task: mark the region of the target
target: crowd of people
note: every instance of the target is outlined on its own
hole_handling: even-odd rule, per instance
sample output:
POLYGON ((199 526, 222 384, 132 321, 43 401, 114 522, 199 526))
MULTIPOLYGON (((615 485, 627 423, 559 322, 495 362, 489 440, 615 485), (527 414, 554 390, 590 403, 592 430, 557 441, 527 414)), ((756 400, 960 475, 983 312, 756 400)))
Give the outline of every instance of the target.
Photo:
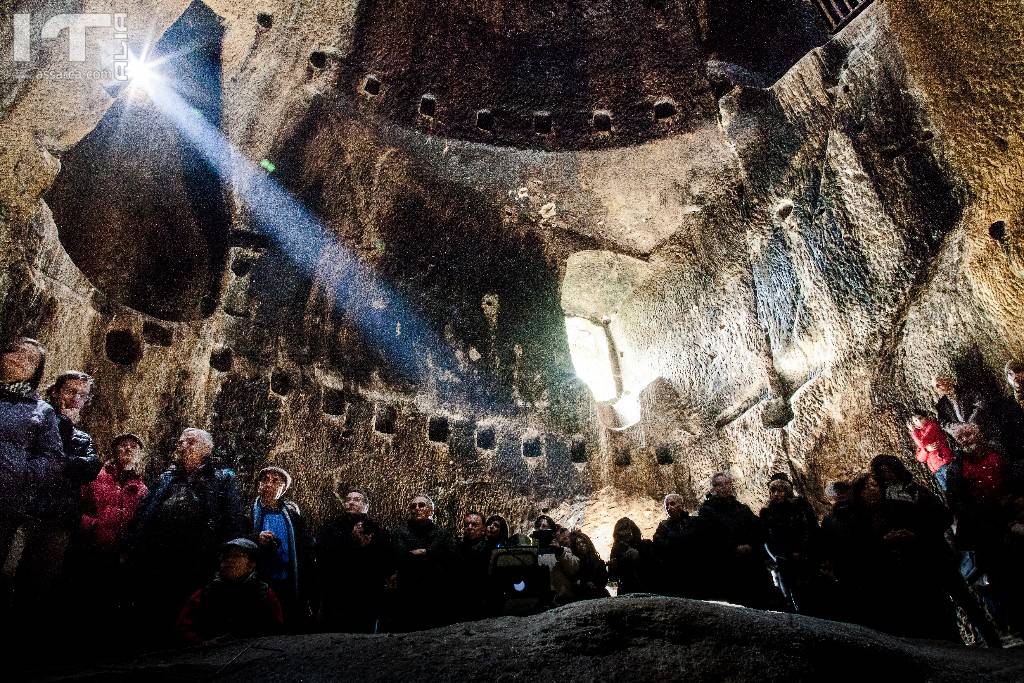
POLYGON ((314 533, 289 493, 291 473, 272 465, 257 473, 254 500, 246 505, 236 473, 214 464, 214 436, 199 428, 184 429, 169 468, 147 486, 138 473, 144 440, 131 433, 116 436, 104 461, 80 422, 94 392, 94 379, 82 372, 65 372, 39 397, 47 351, 35 340, 19 337, 4 345, 0 370, 0 557, 5 563, 2 601, 28 628, 54 629, 54 614, 68 628, 154 643, 205 643, 222 637, 319 631, 356 632, 407 631, 504 614, 528 614, 571 602, 633 593, 655 593, 794 612, 858 623, 897 635, 958 640, 964 624, 989 645, 1000 645, 1000 633, 1024 629, 1024 451, 1024 363, 1008 362, 1005 375, 1014 397, 984 396, 945 377, 935 378, 935 411, 914 411, 906 424, 922 469, 915 474, 897 455, 876 455, 866 473, 828 485, 831 508, 822 520, 785 473, 772 474, 760 514, 738 500, 731 475, 717 472, 699 509, 691 515, 683 496, 671 492, 664 499, 666 517, 649 540, 629 517, 617 521, 607 561, 586 534, 541 514, 528 534, 512 534, 504 516, 469 510, 458 534, 434 522, 434 502, 424 493, 409 500, 407 522, 388 530, 372 517, 368 492, 356 486, 339 491, 343 510, 314 533))

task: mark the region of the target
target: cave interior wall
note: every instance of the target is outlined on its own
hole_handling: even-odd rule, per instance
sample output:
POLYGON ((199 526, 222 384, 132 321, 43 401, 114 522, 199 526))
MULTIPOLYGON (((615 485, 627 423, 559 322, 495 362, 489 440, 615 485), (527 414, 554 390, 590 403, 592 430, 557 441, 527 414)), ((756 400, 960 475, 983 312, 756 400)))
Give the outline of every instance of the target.
MULTIPOLYGON (((56 89, 45 80, 21 81, 0 126, 15 175, 2 182, 0 285, 3 331, 37 335, 53 352, 48 374, 77 367, 96 375, 101 389, 85 425, 104 445, 121 430, 140 432, 148 443, 150 475, 165 465, 180 428, 194 424, 214 431, 220 457, 248 478, 264 463, 282 464, 297 476, 294 494, 315 518, 330 514, 339 483, 365 485, 385 521, 397 521, 407 496, 425 489, 449 524, 468 508, 505 511, 515 523, 551 508, 595 531, 614 522, 597 512, 600 502, 654 524, 661 495, 677 489, 696 507, 713 471, 732 471, 747 502, 761 504, 768 475, 786 470, 816 503, 829 480, 852 473, 878 452, 908 452, 902 416, 930 400, 929 377, 950 370, 997 385, 1003 361, 1023 351, 1015 307, 1022 288, 1014 187, 1020 188, 1019 138, 1001 130, 1003 158, 977 159, 952 121, 915 27, 901 2, 873 3, 833 38, 809 3, 626 2, 618 9, 586 1, 560 13, 552 2, 490 2, 442 3, 426 16, 412 3, 169 3, 146 14, 168 55, 194 34, 207 45, 166 67, 192 107, 230 142, 233 158, 221 166, 150 100, 89 82, 56 89), (564 327, 564 312, 611 285, 611 269, 628 262, 632 280, 606 322, 617 343, 624 379, 640 389, 641 422, 619 433, 601 427, 589 390, 574 374, 564 327), (491 129, 481 128, 480 110, 492 112, 491 129), (268 177, 282 193, 262 192, 268 177), (595 113, 610 112, 609 131, 595 113), (996 215, 1007 229, 990 233, 996 215)), ((962 69, 980 80, 985 72, 961 47, 962 69)), ((949 31, 939 16, 930 31, 949 31)))

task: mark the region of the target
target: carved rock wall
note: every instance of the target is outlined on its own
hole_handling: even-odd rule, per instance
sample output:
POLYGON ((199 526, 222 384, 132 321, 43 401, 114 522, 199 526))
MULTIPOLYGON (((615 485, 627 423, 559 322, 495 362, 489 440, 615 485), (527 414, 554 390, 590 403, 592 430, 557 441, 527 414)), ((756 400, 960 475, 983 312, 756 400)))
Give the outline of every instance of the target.
POLYGON ((901 419, 910 407, 930 403, 927 383, 938 370, 995 372, 1019 348, 1021 139, 1008 114, 1021 87, 1019 40, 972 50, 988 25, 1018 36, 1022 21, 1003 3, 992 1, 971 17, 956 17, 926 2, 877 1, 832 40, 804 3, 780 3, 774 15, 749 23, 734 2, 623 3, 628 26, 609 8, 544 21, 556 3, 471 3, 441 16, 464 22, 448 56, 413 19, 390 23, 377 2, 168 3, 138 12, 171 54, 187 32, 222 33, 219 53, 196 57, 220 78, 197 102, 218 102, 195 130, 156 96, 132 98, 106 83, 24 78, 61 62, 60 45, 44 46, 27 73, 4 63, 0 161, 15 172, 0 178, 0 302, 4 332, 36 334, 54 353, 49 372, 78 367, 97 375, 102 390, 86 425, 104 442, 125 428, 146 436, 153 473, 164 465, 177 431, 190 423, 213 429, 221 457, 249 474, 267 461, 283 464, 297 474, 296 496, 316 517, 329 513, 340 481, 367 485, 382 517, 397 520, 407 495, 423 489, 435 496, 445 523, 470 506, 505 511, 516 521, 547 507, 579 512, 595 501, 626 498, 646 520, 670 489, 697 505, 714 470, 732 470, 747 501, 760 505, 769 473, 789 470, 816 501, 827 481, 857 469, 877 451, 907 450, 901 419), (611 281, 600 264, 637 261, 637 280, 610 323, 626 380, 640 388, 641 422, 620 433, 601 428, 587 387, 574 376, 562 312, 611 281), (463 69, 482 44, 473 26, 500 33, 529 61, 529 40, 610 50, 648 21, 686 57, 677 71, 645 41, 619 66, 552 49, 526 73, 540 85, 514 81, 501 60, 463 69), (496 101, 493 135, 476 126, 477 95, 496 101), (117 186, 116 149, 129 150, 131 174, 117 186), (781 17, 792 17, 796 37, 780 51, 781 17), (532 129, 534 111, 551 111, 552 133, 532 129), (595 128, 593 111, 611 110, 612 130, 595 128), (424 116, 420 90, 437 95, 435 114, 424 116), (571 65, 587 64, 602 73, 580 81, 571 65), (677 103, 672 113, 655 107, 663 95, 677 103), (163 289, 147 289, 143 273, 153 273, 163 289), (567 36, 571 16, 586 30, 567 36))

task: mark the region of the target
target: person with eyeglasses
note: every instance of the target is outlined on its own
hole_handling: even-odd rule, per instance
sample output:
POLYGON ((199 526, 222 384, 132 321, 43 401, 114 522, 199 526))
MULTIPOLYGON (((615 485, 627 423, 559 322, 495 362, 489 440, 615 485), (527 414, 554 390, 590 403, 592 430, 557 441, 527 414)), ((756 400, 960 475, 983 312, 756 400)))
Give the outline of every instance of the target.
POLYGON ((452 591, 451 580, 456 564, 455 541, 451 533, 434 522, 434 502, 424 494, 418 494, 411 499, 408 508, 408 522, 393 531, 393 542, 397 565, 395 579, 396 593, 394 623, 394 630, 411 631, 442 625, 450 621, 452 609, 452 591))
POLYGON ((92 400, 94 381, 90 375, 77 370, 60 373, 46 392, 47 401, 56 413, 59 433, 63 447, 63 465, 60 476, 56 477, 46 486, 38 487, 31 513, 35 520, 25 528, 25 545, 16 579, 18 592, 34 602, 38 600, 56 600, 53 589, 64 569, 65 558, 74 533, 79 524, 80 488, 93 481, 100 471, 101 465, 91 436, 80 428, 83 412, 92 400))

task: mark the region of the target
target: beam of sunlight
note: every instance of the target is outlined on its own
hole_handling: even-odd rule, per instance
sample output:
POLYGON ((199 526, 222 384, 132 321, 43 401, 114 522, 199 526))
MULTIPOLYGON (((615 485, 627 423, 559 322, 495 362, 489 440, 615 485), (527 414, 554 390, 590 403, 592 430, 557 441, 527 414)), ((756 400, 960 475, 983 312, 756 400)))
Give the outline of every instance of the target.
POLYGON ((273 180, 265 169, 238 153, 224 135, 173 90, 173 84, 158 76, 140 81, 140 86, 164 115, 168 117, 241 202, 249 225, 257 232, 271 239, 305 276, 314 279, 321 254, 335 253, 347 278, 340 286, 346 288, 355 303, 368 292, 383 292, 386 309, 378 315, 389 322, 385 323, 372 310, 376 306, 354 305, 346 309, 346 316, 353 320, 368 345, 377 349, 385 360, 407 380, 417 376, 418 361, 414 346, 415 340, 423 343, 435 354, 445 346, 435 333, 392 291, 292 195, 273 180))

